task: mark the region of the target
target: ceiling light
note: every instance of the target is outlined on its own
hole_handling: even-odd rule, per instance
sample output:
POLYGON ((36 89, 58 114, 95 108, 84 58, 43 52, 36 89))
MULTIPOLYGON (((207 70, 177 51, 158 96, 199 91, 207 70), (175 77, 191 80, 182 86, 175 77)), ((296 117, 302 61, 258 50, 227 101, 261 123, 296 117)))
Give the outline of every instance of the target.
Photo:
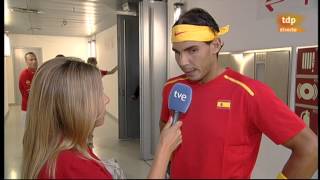
POLYGON ((176 22, 179 18, 182 13, 184 13, 184 9, 183 8, 184 4, 181 2, 176 2, 178 3, 174 3, 174 22, 176 22))
POLYGON ((6 31, 4 34, 4 41, 5 43, 4 48, 5 52, 4 50, 4 56, 8 57, 9 55, 10 57, 10 48, 11 50, 10 41, 8 35, 8 34, 6 31))
POLYGON ((129 5, 129 4, 130 3, 126 2, 122 4, 122 10, 125 11, 129 11, 130 10, 129 5))
POLYGON ((40 14, 44 13, 44 12, 39 10, 33 9, 21 8, 17 7, 13 7, 9 9, 13 12, 25 13, 40 14))
POLYGON ((8 25, 10 22, 10 16, 8 7, 7 2, 7 0, 5 0, 5 4, 3 5, 5 5, 4 10, 5 14, 4 12, 5 18, 5 25, 8 25))
POLYGON ((39 27, 32 27, 28 30, 36 31, 40 31, 42 29, 39 27))
POLYGON ((133 16, 137 16, 137 13, 132 11, 115 11, 114 13, 117 15, 124 15, 133 16))

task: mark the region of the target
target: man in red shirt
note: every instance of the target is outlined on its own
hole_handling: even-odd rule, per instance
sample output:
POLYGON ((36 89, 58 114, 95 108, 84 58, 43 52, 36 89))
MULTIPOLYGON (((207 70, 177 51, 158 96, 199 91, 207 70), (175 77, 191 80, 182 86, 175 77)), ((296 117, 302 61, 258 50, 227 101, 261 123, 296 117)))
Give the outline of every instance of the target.
POLYGON ((23 124, 24 126, 26 115, 27 107, 27 103, 30 90, 33 77, 37 69, 38 65, 37 58, 34 52, 27 52, 24 57, 26 62, 27 68, 23 69, 19 77, 19 89, 21 93, 22 97, 22 103, 21 107, 22 113, 21 113, 23 124))
MULTIPOLYGON (((111 71, 105 70, 100 70, 102 77, 106 75, 110 75, 116 72, 118 68, 116 65, 111 71)), ((87 59, 87 63, 91 64, 95 66, 97 65, 97 61, 95 57, 90 57, 87 59)))
POLYGON ((202 9, 196 8, 187 12, 178 19, 172 29, 172 45, 176 60, 184 74, 168 80, 163 89, 163 100, 160 124, 161 130, 172 114, 168 108, 168 96, 173 85, 179 82, 189 85, 192 89, 192 101, 188 111, 179 118, 183 123, 181 128, 183 141, 180 147, 173 153, 170 170, 170 178, 219 178, 250 178, 256 161, 260 145, 262 133, 269 137, 274 143, 282 145, 291 150, 292 154, 283 169, 279 169, 278 178, 311 178, 317 168, 317 154, 318 148, 317 137, 310 128, 279 99, 267 85, 240 74, 229 68, 224 69, 218 65, 218 54, 223 45, 220 36, 228 32, 229 26, 220 28, 210 14, 202 9))

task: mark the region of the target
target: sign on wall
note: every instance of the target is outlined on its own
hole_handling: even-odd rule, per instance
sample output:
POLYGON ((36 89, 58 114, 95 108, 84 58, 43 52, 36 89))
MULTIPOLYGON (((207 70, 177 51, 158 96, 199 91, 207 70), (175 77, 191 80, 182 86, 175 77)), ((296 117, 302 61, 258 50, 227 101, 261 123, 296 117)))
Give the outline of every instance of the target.
POLYGON ((295 113, 304 120, 307 125, 318 135, 318 47, 314 47, 312 48, 302 48, 298 49, 297 54, 297 61, 296 84, 295 107, 295 113))
POLYGON ((315 8, 315 10, 318 6, 318 0, 259 0, 259 3, 257 3, 257 19, 261 19, 273 17, 277 17, 279 14, 288 13, 290 12, 295 14, 296 13, 303 12, 301 13, 311 10, 311 8, 315 8))

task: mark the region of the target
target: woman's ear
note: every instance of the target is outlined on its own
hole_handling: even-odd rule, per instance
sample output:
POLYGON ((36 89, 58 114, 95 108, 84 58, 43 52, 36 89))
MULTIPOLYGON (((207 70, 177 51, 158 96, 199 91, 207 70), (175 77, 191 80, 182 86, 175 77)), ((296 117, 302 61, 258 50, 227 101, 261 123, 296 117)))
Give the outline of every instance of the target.
POLYGON ((224 42, 219 38, 214 39, 211 43, 211 48, 213 53, 216 54, 220 51, 224 44, 224 42))

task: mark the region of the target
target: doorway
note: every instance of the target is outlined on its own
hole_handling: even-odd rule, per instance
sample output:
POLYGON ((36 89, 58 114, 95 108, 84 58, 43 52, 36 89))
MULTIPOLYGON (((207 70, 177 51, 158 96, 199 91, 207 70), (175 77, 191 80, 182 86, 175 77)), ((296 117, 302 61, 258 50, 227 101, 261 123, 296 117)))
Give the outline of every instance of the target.
POLYGON ((159 129, 159 121, 162 102, 162 89, 167 79, 167 65, 166 61, 167 57, 167 1, 155 1, 143 0, 138 3, 138 16, 118 15, 117 19, 118 49, 118 63, 119 69, 118 73, 119 85, 119 139, 135 139, 139 138, 140 142, 140 155, 141 159, 146 160, 152 159, 158 142, 160 132, 159 129), (139 91, 139 97, 135 102, 130 98, 137 90, 139 91))
POLYGON ((117 16, 118 52, 118 59, 119 71, 118 75, 119 83, 119 125, 119 139, 125 140, 126 139, 135 139, 140 138, 140 110, 139 87, 139 19, 137 16, 119 15, 117 16))

